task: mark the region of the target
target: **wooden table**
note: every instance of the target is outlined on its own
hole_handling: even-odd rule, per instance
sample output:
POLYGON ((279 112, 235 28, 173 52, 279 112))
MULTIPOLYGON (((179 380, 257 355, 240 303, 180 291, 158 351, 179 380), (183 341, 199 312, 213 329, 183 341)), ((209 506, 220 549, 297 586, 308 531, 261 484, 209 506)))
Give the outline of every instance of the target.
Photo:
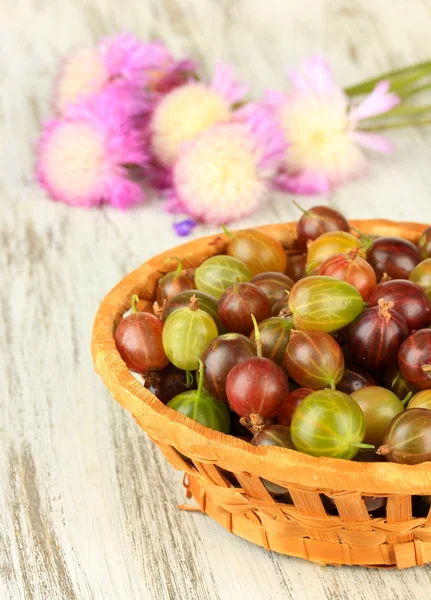
MULTIPOLYGON (((347 599, 361 600, 424 599, 430 596, 431 566, 401 572, 315 566, 301 560, 272 554, 234 537, 204 515, 178 512, 177 507, 185 499, 180 480, 128 414, 116 404, 93 371, 89 349, 92 320, 101 298, 122 276, 147 258, 178 243, 169 216, 160 211, 157 199, 134 211, 122 214, 110 209, 87 211, 49 202, 33 181, 34 145, 41 119, 49 114, 49 91, 58 59, 74 45, 94 42, 99 36, 127 29, 145 38, 161 36, 175 52, 198 56, 209 71, 219 56, 234 62, 257 94, 269 86, 284 86, 284 69, 315 51, 326 53, 342 83, 347 84, 414 61, 430 59, 431 0, 303 0, 297 2, 282 0, 130 0, 123 2, 111 0, 3 1, 0 28, 0 119, 1 275, 0 382, 0 597, 5 600, 136 600, 141 599, 204 600, 347 599)), ((431 222, 431 133, 431 129, 402 131, 392 135, 398 149, 392 157, 375 156, 367 178, 338 190, 330 200, 349 217, 386 217, 431 222)), ((274 196, 266 207, 240 225, 295 219, 299 215, 287 196, 274 196)))

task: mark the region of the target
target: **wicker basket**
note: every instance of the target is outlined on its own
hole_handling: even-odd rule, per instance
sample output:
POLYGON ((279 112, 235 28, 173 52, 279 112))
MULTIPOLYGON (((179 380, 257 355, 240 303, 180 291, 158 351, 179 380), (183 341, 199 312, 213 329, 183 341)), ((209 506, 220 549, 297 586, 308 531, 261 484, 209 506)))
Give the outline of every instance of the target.
MULTIPOLYGON (((218 235, 193 241, 153 258, 124 278, 103 300, 94 322, 92 350, 95 367, 116 400, 131 413, 139 425, 159 447, 172 466, 185 472, 184 478, 188 497, 194 496, 201 511, 210 516, 230 531, 265 548, 322 564, 404 568, 431 562, 431 512, 423 518, 412 518, 412 495, 431 495, 431 463, 409 466, 386 463, 365 463, 314 457, 278 447, 255 447, 245 441, 208 429, 165 406, 130 374, 116 349, 114 331, 123 314, 129 307, 132 294, 138 294, 144 302, 144 308, 151 310, 157 281, 166 271, 165 258, 174 255, 182 259, 185 267, 195 267, 208 257, 225 252, 226 236, 218 235), (289 489, 291 503, 280 503, 270 495, 262 483, 260 476, 289 489), (386 508, 378 518, 373 518, 366 509, 364 498, 371 496, 387 497, 386 508), (328 511, 323 494, 334 500, 336 511, 328 511), (190 458, 187 463, 178 452, 190 458)), ((382 220, 353 221, 352 225, 367 234, 398 235, 416 242, 426 226, 413 223, 398 223, 382 220)), ((286 248, 292 247, 296 224, 286 223, 258 228, 281 241, 286 248)))

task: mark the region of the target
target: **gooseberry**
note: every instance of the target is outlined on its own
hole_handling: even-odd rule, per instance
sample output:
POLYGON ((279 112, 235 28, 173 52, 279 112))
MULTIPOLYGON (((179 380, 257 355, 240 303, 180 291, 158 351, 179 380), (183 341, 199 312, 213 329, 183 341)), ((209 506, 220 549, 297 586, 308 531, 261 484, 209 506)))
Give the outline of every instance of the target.
POLYGON ((289 292, 281 298, 275 302, 272 308, 272 316, 277 317, 282 313, 283 316, 286 317, 290 316, 290 321, 291 319, 289 307, 289 292))
POLYGON ((421 258, 419 249, 413 243, 401 238, 393 237, 378 237, 372 244, 367 254, 367 260, 374 269, 379 280, 385 274, 393 279, 407 279, 415 266, 420 262, 421 258))
MULTIPOLYGON (((268 425, 256 433, 251 441, 251 444, 258 447, 271 446, 281 447, 295 450, 291 437, 289 428, 284 426, 275 424, 276 425, 268 425)), ((286 493, 287 489, 272 482, 265 479, 262 479, 263 484, 270 493, 277 495, 286 493)))
POLYGON ((282 405, 278 413, 277 418, 279 424, 289 427, 291 424, 293 416, 297 408, 302 401, 309 395, 316 390, 309 388, 297 388, 289 393, 285 401, 282 405))
POLYGON ((123 360, 131 371, 142 374, 152 370, 162 369, 167 365, 169 361, 162 344, 162 334, 163 324, 155 315, 145 312, 137 312, 136 305, 139 299, 135 294, 131 301, 131 314, 122 319, 115 331, 115 339, 118 350, 123 360))
POLYGON ((282 369, 272 361, 262 356, 262 352, 259 331, 255 321, 256 335, 257 356, 236 365, 228 374, 226 386, 227 399, 232 410, 245 419, 250 420, 252 425, 261 425, 265 421, 276 416, 289 391, 288 379, 282 369))
POLYGON ((422 408, 426 409, 431 410, 431 389, 426 389, 428 390, 423 390, 415 394, 410 400, 407 406, 407 409, 418 408, 422 408))
POLYGON ((195 281, 197 289, 211 294, 219 299, 227 288, 234 283, 237 277, 242 282, 248 282, 251 278, 251 273, 247 266, 241 261, 231 256, 220 255, 207 258, 195 271, 195 281))
POLYGON ((375 386, 377 384, 373 377, 365 370, 355 365, 349 364, 345 368, 341 379, 336 386, 336 389, 349 395, 355 391, 367 386, 375 386))
POLYGON ((163 329, 163 347, 170 361, 177 367, 187 371, 196 370, 209 342, 218 335, 217 327, 211 316, 206 312, 199 308, 199 300, 192 296, 189 306, 185 308, 180 308, 170 314, 165 323, 163 329))
POLYGON ((385 388, 377 386, 367 386, 352 393, 350 397, 354 399, 360 406, 364 415, 366 426, 366 430, 364 438, 364 442, 378 446, 383 443, 386 428, 388 424, 394 416, 404 411, 404 406, 400 399, 392 392, 385 388))
POLYGON ((420 237, 418 242, 418 246, 421 252, 422 258, 426 259, 431 258, 431 226, 424 231, 420 237))
POLYGON ((431 411, 423 408, 412 408, 395 416, 388 425, 385 436, 384 444, 378 448, 377 453, 386 457, 388 461, 404 464, 414 465, 431 460, 431 411))
POLYGON ((307 259, 307 255, 305 252, 294 250, 286 250, 287 264, 285 271, 285 273, 294 283, 305 276, 305 271, 307 259))
POLYGON ((260 288, 265 293, 269 300, 271 307, 280 299, 293 287, 294 283, 287 275, 279 272, 265 272, 253 277, 251 283, 260 288))
POLYGON ((368 300, 376 287, 377 283, 376 275, 371 265, 358 254, 359 249, 355 249, 344 253, 334 255, 325 260, 320 266, 318 273, 320 275, 329 276, 349 283, 359 291, 364 301, 368 300))
POLYGON ((183 291, 188 290, 193 290, 195 286, 194 280, 188 270, 184 270, 180 259, 174 258, 167 261, 174 260, 178 261, 176 270, 170 272, 161 277, 158 282, 156 290, 156 298, 157 304, 161 307, 174 296, 183 291))
POLYGON ((307 330, 303 331, 292 330, 286 350, 285 357, 285 366, 290 376, 301 386, 316 390, 328 387, 334 388, 343 376, 344 368, 344 357, 339 346, 332 336, 322 331, 307 330))
POLYGON ((424 291, 430 301, 431 299, 431 258, 427 258, 415 266, 409 276, 409 280, 414 283, 420 286, 424 291))
POLYGON ((186 373, 185 371, 179 369, 171 364, 170 364, 161 371, 149 371, 145 380, 145 387, 161 401, 166 404, 168 402, 177 395, 191 389, 196 389, 195 381, 188 383, 186 373))
MULTIPOLYGON (((292 327, 290 318, 272 317, 259 322, 259 327, 262 350, 262 356, 271 360, 280 366, 284 363, 286 346, 289 340, 292 327)), ((250 340, 255 340, 255 332, 254 329, 250 335, 250 340)))
POLYGON ((230 418, 229 413, 224 403, 218 399, 210 395, 203 387, 203 379, 204 377, 203 368, 201 365, 199 375, 199 382, 198 389, 184 392, 176 396, 168 402, 167 406, 179 412, 185 416, 211 429, 225 433, 229 433, 230 427, 230 418))
POLYGON ((366 428, 364 416, 357 402, 348 395, 338 391, 325 389, 316 391, 309 395, 300 403, 293 416, 291 428, 292 440, 297 450, 313 456, 323 456, 337 458, 352 459, 357 453, 359 448, 369 446, 362 443, 366 428))
POLYGON ((383 369, 396 363, 399 349, 409 332, 406 322, 403 316, 392 309, 392 302, 386 302, 381 298, 377 307, 367 308, 351 325, 348 332, 348 340, 350 355, 357 364, 372 370, 383 369))
POLYGON ((358 290, 348 283, 323 276, 312 276, 299 281, 293 287, 290 292, 288 305, 292 315, 293 324, 295 329, 311 329, 329 332, 337 331, 350 323, 363 311, 363 300, 358 290))
POLYGON ((431 303, 420 286, 411 281, 400 279, 395 279, 379 284, 372 295, 369 300, 369 306, 377 306, 378 302, 382 298, 387 302, 393 303, 392 309, 404 317, 410 331, 416 330, 428 326, 431 322, 431 303))
POLYGON ((385 387, 393 392, 401 400, 405 399, 407 395, 411 393, 415 394, 419 389, 412 383, 407 380, 401 373, 400 369, 397 367, 390 367, 384 371, 383 382, 385 387))
POLYGON ((210 315, 214 320, 217 326, 219 333, 223 333, 224 329, 218 315, 218 299, 210 294, 208 293, 197 290, 188 290, 179 293, 169 300, 165 305, 162 315, 162 320, 165 321, 171 313, 180 308, 188 307, 190 303, 190 299, 194 296, 198 300, 199 308, 210 315))
POLYGON ((248 268, 253 276, 259 273, 270 271, 285 271, 287 260, 283 246, 279 241, 268 235, 256 229, 247 229, 231 233, 224 226, 223 228, 229 239, 226 250, 227 255, 234 257, 242 261, 248 268))
POLYGON ((302 209, 294 200, 293 203, 303 213, 297 224, 297 239, 296 243, 298 247, 306 247, 308 240, 312 241, 325 233, 335 231, 341 231, 350 232, 349 224, 343 215, 334 209, 326 206, 317 206, 307 210, 302 209))
POLYGON ((398 360, 399 365, 402 375, 420 389, 431 389, 431 329, 421 329, 411 334, 403 343, 399 351, 398 360))
POLYGON ((202 359, 204 366, 204 388, 212 395, 227 403, 226 388, 226 382, 228 374, 235 365, 239 364, 252 357, 256 356, 256 348, 252 341, 243 335, 236 333, 229 333, 217 337, 208 344, 202 359))
POLYGON ((359 254, 365 258, 365 253, 362 240, 347 232, 343 231, 336 231, 326 233, 317 238, 309 245, 307 255, 307 266, 319 267, 326 259, 332 256, 355 249, 359 249, 359 254))
POLYGON ((228 287, 220 298, 218 308, 218 315, 224 327, 229 331, 249 335, 253 327, 253 322, 251 316, 253 313, 259 322, 260 321, 269 317, 271 313, 271 308, 270 303, 265 293, 258 287, 250 283, 236 281, 233 285, 228 287))

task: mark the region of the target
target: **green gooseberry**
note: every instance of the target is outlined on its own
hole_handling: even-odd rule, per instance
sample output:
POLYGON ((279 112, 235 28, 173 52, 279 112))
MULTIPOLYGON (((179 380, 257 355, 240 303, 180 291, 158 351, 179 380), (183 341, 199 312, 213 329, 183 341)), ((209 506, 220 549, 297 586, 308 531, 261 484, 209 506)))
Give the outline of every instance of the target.
POLYGON ((231 256, 223 255, 219 255, 208 258, 195 270, 195 282, 197 289, 210 294, 219 299, 227 288, 232 285, 235 281, 244 282, 249 282, 252 277, 251 273, 248 267, 240 260, 231 256))
POLYGON ((212 396, 203 388, 204 370, 202 361, 199 361, 200 365, 199 372, 199 382, 197 390, 189 390, 178 395, 168 402, 167 406, 179 412, 185 416, 211 429, 225 433, 229 433, 230 427, 230 416, 225 404, 220 400, 212 396))
POLYGON ((362 443, 366 430, 365 417, 357 402, 344 393, 339 391, 324 389, 309 394, 298 406, 293 416, 291 427, 292 442, 297 450, 310 455, 318 457, 322 456, 336 458, 350 459, 354 458, 360 448, 372 448, 372 446, 362 443))
POLYGON ((170 314, 165 322, 163 328, 162 337, 163 347, 170 362, 180 369, 187 371, 196 370, 209 342, 218 336, 218 331, 217 326, 214 320, 208 313, 203 310, 199 309, 199 301, 196 297, 192 296, 188 307, 180 308, 170 314))
POLYGON ((410 392, 402 402, 395 393, 385 388, 377 386, 366 386, 355 391, 350 395, 360 406, 364 415, 366 426, 366 432, 364 438, 364 442, 378 446, 382 445, 388 423, 398 414, 404 411, 406 402, 411 398, 412 394, 410 392))
POLYGON ((358 290, 349 283, 326 276, 311 276, 298 281, 290 291, 288 304, 295 329, 309 329, 323 331, 329 333, 339 330, 352 322, 362 312, 364 305, 363 300, 358 290))
POLYGON ((409 276, 409 280, 418 285, 424 290, 428 298, 431 300, 431 258, 427 258, 415 266, 409 276))

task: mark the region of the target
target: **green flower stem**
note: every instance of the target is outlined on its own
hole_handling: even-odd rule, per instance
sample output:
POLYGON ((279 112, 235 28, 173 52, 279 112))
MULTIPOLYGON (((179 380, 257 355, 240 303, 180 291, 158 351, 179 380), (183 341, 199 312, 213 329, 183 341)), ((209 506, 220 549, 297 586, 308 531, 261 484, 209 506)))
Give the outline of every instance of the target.
MULTIPOLYGON (((186 370, 186 387, 190 387, 192 385, 193 381, 193 376, 191 372, 192 371, 186 370)), ((200 383, 200 378, 199 381, 200 383)))
POLYGON ((139 301, 139 297, 135 294, 133 294, 131 300, 131 313, 134 314, 137 312, 137 304, 139 301))
POLYGON ((365 94, 371 92, 375 85, 384 79, 391 83, 391 88, 393 91, 396 87, 400 88, 413 81, 418 79, 426 74, 431 73, 431 61, 427 61, 415 65, 387 72, 379 76, 364 81, 352 86, 345 88, 346 94, 350 96, 356 96, 365 94))
POLYGON ((406 127, 411 126, 423 126, 431 124, 431 119, 413 119, 409 120, 390 123, 378 123, 371 125, 364 125, 359 128, 363 131, 377 131, 389 129, 393 129, 406 127))

